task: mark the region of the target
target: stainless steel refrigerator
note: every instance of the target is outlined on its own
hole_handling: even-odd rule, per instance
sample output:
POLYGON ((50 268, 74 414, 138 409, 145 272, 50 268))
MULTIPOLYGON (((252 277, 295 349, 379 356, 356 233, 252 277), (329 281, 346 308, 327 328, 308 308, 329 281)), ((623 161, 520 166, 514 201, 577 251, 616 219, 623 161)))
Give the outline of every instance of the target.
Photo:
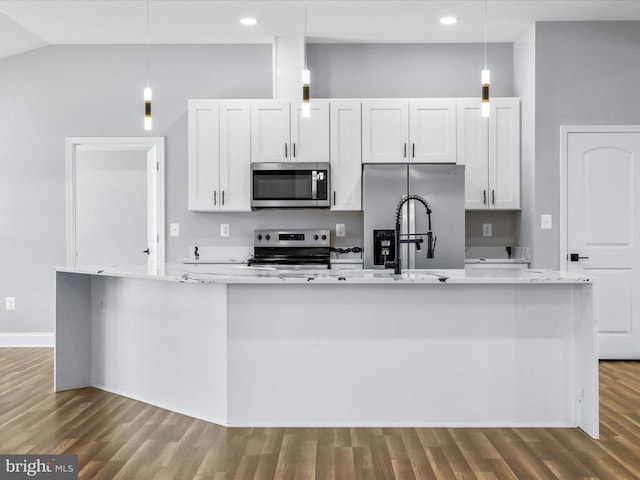
MULTIPOLYGON (((364 166, 363 187, 364 233, 364 268, 384 269, 386 263, 395 261, 395 249, 394 236, 396 208, 401 200, 407 195, 411 194, 423 197, 431 208, 431 230, 435 239, 434 258, 427 258, 426 237, 421 249, 417 249, 415 244, 401 244, 402 269, 463 269, 465 252, 465 221, 464 166, 450 165, 417 165, 381 164, 364 166)), ((428 218, 425 207, 418 202, 411 200, 404 205, 402 213, 402 235, 428 233, 428 218)), ((418 238, 412 235, 404 238, 418 238)))

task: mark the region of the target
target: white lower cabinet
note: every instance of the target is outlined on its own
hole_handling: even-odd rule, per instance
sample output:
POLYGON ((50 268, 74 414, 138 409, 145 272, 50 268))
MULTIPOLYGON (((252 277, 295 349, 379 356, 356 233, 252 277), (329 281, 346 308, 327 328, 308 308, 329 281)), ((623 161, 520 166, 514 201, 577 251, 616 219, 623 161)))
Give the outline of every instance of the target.
POLYGON ((206 100, 189 100, 188 107, 188 207, 190 211, 211 212, 225 211, 232 212, 250 211, 250 102, 241 100, 218 101, 219 100, 206 100))
POLYGON ((518 98, 492 98, 490 104, 490 118, 482 118, 480 114, 480 99, 459 99, 457 116, 458 164, 465 165, 465 205, 467 210, 486 210, 493 209, 512 210, 520 208, 520 104, 518 98))
POLYGON ((361 144, 361 102, 357 100, 330 100, 330 152, 331 174, 331 211, 356 211, 362 209, 361 181, 362 177, 361 144))

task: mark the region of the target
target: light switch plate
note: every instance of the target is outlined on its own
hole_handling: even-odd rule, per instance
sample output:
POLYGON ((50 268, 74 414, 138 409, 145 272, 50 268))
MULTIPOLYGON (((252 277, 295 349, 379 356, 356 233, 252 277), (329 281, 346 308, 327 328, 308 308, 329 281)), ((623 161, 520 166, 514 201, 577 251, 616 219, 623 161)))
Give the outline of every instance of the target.
POLYGON ((220 224, 220 236, 223 237, 229 237, 230 235, 230 229, 229 224, 220 224))
POLYGON ((15 310, 15 297, 6 297, 5 302, 6 311, 7 310, 15 310))
POLYGON ((541 217, 541 229, 552 229, 552 215, 550 214, 542 214, 541 217))
POLYGON ((488 223, 487 224, 483 224, 483 237, 492 237, 492 224, 488 223))
POLYGON ((180 235, 180 224, 178 223, 171 223, 170 226, 170 236, 173 237, 179 237, 180 235))
POLYGON ((344 237, 346 234, 345 224, 336 224, 336 236, 339 237, 344 237))

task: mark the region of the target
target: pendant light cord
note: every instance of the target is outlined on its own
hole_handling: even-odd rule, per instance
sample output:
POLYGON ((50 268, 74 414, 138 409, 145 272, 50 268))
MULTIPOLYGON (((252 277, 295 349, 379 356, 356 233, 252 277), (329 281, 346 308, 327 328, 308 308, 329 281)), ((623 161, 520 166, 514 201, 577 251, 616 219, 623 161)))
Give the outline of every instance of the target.
POLYGON ((146 73, 147 87, 149 87, 149 0, 146 0, 146 39, 145 37, 146 43, 146 73))
POLYGON ((484 7, 484 68, 486 71, 487 67, 487 1, 489 0, 485 0, 484 7))
POLYGON ((304 54, 304 68, 306 71, 307 67, 307 53, 306 48, 307 26, 307 0, 305 0, 304 15, 304 36, 303 40, 304 54))

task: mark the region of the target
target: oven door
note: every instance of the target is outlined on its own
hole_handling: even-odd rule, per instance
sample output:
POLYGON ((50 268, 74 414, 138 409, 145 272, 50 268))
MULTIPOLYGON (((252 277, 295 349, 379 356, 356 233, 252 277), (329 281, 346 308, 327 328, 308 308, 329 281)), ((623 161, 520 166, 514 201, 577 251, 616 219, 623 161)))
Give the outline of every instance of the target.
POLYGON ((252 172, 252 196, 251 207, 256 208, 326 208, 330 206, 328 194, 329 168, 317 163, 254 163, 251 168, 252 172))

